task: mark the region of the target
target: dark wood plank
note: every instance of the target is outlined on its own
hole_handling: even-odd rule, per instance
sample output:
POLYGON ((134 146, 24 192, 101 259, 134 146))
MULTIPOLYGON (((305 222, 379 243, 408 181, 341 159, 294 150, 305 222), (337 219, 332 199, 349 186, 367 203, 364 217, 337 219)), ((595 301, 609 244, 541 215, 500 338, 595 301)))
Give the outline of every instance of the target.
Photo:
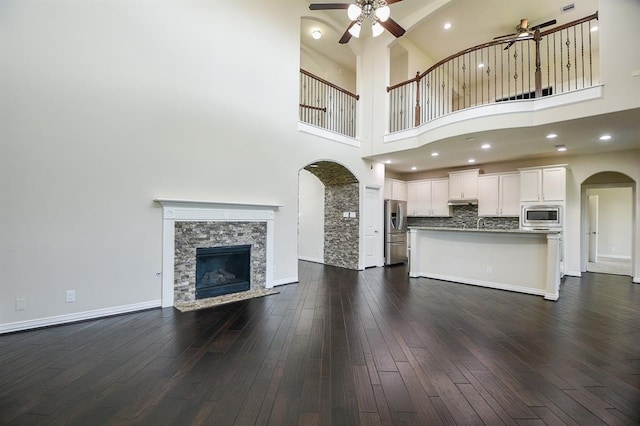
POLYGON ((186 313, 170 309, 157 309, 0 336, 0 424, 301 424, 305 425, 480 424, 536 425, 541 424, 640 424, 640 346, 640 291, 625 277, 587 273, 581 278, 565 277, 558 302, 548 302, 539 297, 427 279, 409 279, 404 266, 352 271, 300 261, 299 283, 280 287, 277 295, 186 313))

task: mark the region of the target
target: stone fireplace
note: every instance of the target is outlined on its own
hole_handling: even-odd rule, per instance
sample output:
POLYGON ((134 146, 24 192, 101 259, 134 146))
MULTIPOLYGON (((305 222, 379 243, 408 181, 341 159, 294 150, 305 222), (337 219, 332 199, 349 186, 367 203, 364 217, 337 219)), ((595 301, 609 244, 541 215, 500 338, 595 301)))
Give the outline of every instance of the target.
POLYGON ((273 287, 274 215, 278 205, 227 203, 183 200, 156 199, 163 207, 163 260, 162 283, 162 306, 167 307, 218 296, 227 293, 239 293, 273 287), (243 271, 241 267, 236 265, 244 262, 247 269, 243 271), (206 285, 196 285, 199 280, 204 280, 206 285), (235 255, 237 260, 230 260, 235 255), (201 263, 198 268, 198 257, 201 263))

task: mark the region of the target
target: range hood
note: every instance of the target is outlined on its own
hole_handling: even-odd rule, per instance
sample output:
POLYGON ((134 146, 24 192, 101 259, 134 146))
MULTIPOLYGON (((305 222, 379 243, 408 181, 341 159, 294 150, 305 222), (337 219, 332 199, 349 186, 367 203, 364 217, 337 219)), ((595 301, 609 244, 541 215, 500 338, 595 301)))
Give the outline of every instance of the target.
POLYGON ((450 199, 448 202, 448 205, 451 206, 474 205, 478 205, 478 199, 450 199))

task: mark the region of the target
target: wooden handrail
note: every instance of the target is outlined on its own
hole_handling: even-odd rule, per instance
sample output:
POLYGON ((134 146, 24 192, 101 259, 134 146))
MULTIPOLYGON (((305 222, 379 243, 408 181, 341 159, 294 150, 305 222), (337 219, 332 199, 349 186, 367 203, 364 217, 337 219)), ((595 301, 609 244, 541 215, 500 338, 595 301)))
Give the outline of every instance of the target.
MULTIPOLYGON (((526 37, 520 37, 498 40, 487 42, 462 50, 443 59, 432 66, 422 73, 413 78, 397 84, 387 87, 387 92, 411 83, 418 81, 435 69, 451 60, 468 53, 477 50, 514 41, 532 40, 534 36, 528 36, 526 37)), ((540 32, 540 37, 589 21, 593 19, 598 19, 598 13, 597 11, 593 14, 588 16, 562 25, 552 29, 540 32)))
POLYGON ((357 95, 346 90, 334 84, 315 75, 301 68, 300 69, 301 73, 319 81, 328 86, 338 91, 354 98, 359 101, 359 95, 357 95))
POLYGON ((564 30, 564 29, 584 23, 594 19, 598 20, 598 10, 593 14, 585 17, 559 26, 551 29, 540 32, 541 37, 552 33, 564 30))
POLYGON ((299 104, 300 107, 308 109, 321 111, 326 113, 327 112, 327 108, 325 107, 318 107, 310 105, 303 104, 299 104))

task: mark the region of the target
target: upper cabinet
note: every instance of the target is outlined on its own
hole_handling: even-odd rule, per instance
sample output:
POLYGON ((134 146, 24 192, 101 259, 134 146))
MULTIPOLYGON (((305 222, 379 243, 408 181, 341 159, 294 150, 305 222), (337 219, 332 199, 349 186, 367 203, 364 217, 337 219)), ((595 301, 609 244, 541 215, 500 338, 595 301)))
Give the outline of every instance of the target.
POLYGON ((408 216, 428 217, 433 216, 445 217, 451 215, 451 211, 448 204, 449 196, 449 183, 448 179, 439 179, 435 180, 427 180, 413 181, 408 183, 408 200, 407 204, 408 216))
POLYGON ((522 202, 564 202, 566 197, 566 169, 564 165, 559 166, 553 166, 541 168, 534 168, 520 169, 520 198, 522 202))
POLYGON ((520 176, 518 172, 511 173, 488 175, 478 176, 478 216, 513 216, 518 217, 520 212, 520 176))
POLYGON ((449 195, 450 199, 458 199, 462 200, 467 199, 478 199, 478 181, 479 169, 474 169, 472 170, 468 170, 456 172, 449 172, 449 195))
POLYGON ((384 198, 403 201, 407 201, 407 183, 399 180, 387 178, 385 179, 384 192, 384 198))

